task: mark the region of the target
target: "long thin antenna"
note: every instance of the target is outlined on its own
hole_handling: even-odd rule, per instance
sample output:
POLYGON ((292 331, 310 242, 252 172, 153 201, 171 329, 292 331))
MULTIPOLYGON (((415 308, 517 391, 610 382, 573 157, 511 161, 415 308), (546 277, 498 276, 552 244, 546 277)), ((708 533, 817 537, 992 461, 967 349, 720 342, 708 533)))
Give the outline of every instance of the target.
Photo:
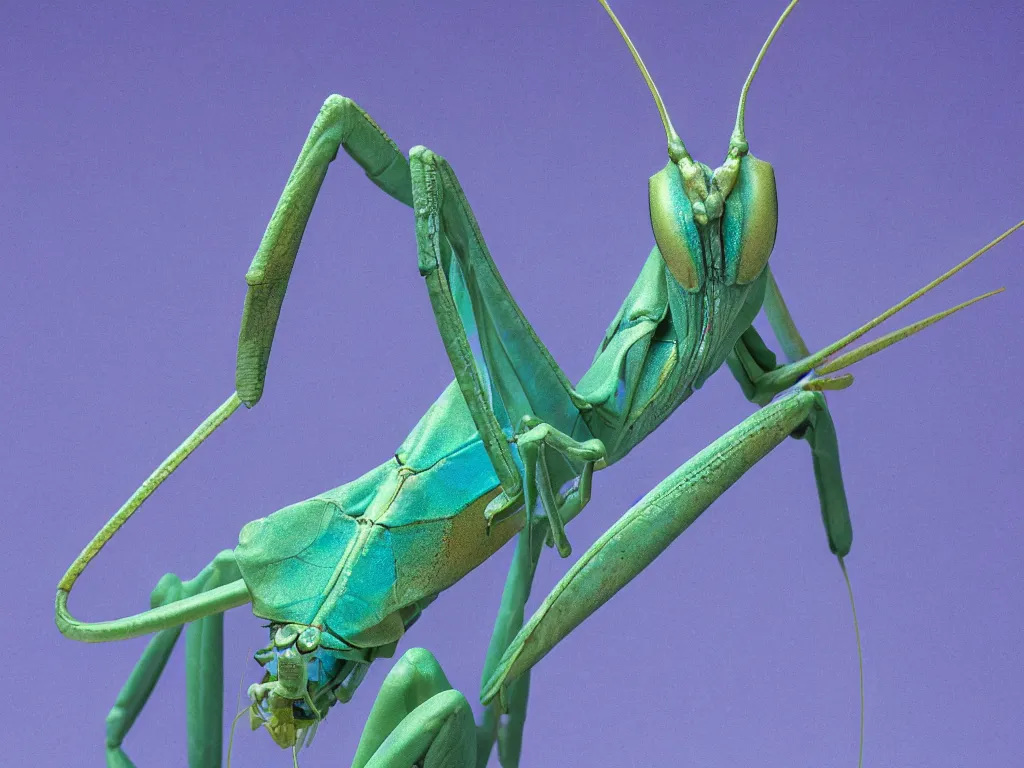
POLYGON ((745 137, 745 118, 746 100, 751 84, 768 49, 783 23, 800 0, 792 0, 779 18, 762 47, 742 88, 734 130, 730 142, 730 150, 737 149, 744 154, 747 150, 747 143, 745 137))
POLYGON ((241 717, 249 711, 249 707, 245 707, 238 712, 234 718, 229 733, 229 737, 227 751, 226 768, 231 768, 231 759, 233 744, 233 738, 236 724, 241 717))
POLYGON ((598 0, 611 18, 627 45, 653 96, 666 132, 669 156, 673 163, 678 163, 681 158, 691 158, 681 139, 675 130, 668 115, 659 92, 640 56, 627 33, 606 1, 607 0, 598 0))
POLYGON ((862 768, 863 764, 865 705, 863 656, 859 626, 852 587, 843 557, 839 556, 838 560, 845 580, 851 605, 854 629, 856 638, 859 669, 860 711, 859 751, 858 756, 858 768, 862 768))

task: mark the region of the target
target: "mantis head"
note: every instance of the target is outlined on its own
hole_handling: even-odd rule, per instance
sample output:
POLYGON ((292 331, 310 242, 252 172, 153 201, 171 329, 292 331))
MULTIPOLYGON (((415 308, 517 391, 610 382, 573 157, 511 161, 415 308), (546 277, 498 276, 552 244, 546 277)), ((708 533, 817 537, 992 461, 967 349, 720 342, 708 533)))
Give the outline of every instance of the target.
POLYGON ((659 93, 633 44, 605 0, 599 0, 612 19, 630 50, 655 99, 666 132, 670 163, 650 179, 649 188, 651 222, 657 246, 669 271, 685 292, 694 293, 704 290, 709 282, 733 286, 745 286, 754 282, 763 272, 774 245, 778 219, 776 186, 772 165, 750 154, 744 131, 745 104, 750 85, 771 42, 798 0, 790 2, 764 44, 742 89, 736 121, 725 162, 715 170, 693 160, 671 123, 659 93))
POLYGON ((715 279, 728 285, 746 286, 761 275, 774 247, 778 216, 774 172, 770 164, 736 148, 730 148, 727 160, 715 172, 685 156, 669 164, 649 180, 651 222, 658 248, 670 272, 684 290, 691 293, 700 291, 708 280, 715 279), (716 236, 715 228, 721 233, 713 246, 706 241, 716 236))

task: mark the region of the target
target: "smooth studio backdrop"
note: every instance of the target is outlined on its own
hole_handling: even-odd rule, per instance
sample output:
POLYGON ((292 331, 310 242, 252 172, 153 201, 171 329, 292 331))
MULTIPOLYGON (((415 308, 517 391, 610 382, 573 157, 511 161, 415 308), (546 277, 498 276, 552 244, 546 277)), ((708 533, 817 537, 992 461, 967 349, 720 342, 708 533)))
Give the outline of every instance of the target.
MULTIPOLYGON (((0 15, 0 229, 0 399, 2 414, 4 689, 4 765, 102 766, 104 718, 146 641, 89 646, 62 639, 52 623, 53 589, 70 560, 160 460, 230 393, 245 271, 320 103, 333 91, 356 99, 404 149, 423 143, 447 158, 459 176, 507 284, 570 377, 580 376, 651 247, 646 180, 666 163, 664 135, 652 100, 617 32, 596 1, 256 3, 7 3, 0 15)), ((906 313, 907 322, 1002 284, 1008 291, 853 369, 855 386, 832 395, 856 537, 848 562, 860 610, 866 674, 868 766, 1006 766, 1024 752, 1022 645, 1021 403, 1024 234, 1019 234, 906 313)), ((784 27, 751 90, 747 126, 752 153, 775 164, 781 217, 772 266, 809 344, 816 349, 870 318, 990 240, 1024 215, 1020 138, 1024 107, 1024 26, 1018 2, 803 2, 784 27)), ((790 440, 745 477, 650 568, 535 667, 522 766, 853 766, 856 760, 858 709, 856 649, 845 588, 821 528, 807 444, 790 440)), ((163 572, 191 577, 250 520, 354 478, 388 457, 452 376, 416 265, 412 211, 379 192, 344 154, 332 167, 306 233, 280 323, 262 403, 230 420, 142 509, 79 583, 70 605, 81 619, 104 620, 140 610, 163 572)), ((618 0, 614 6, 645 59, 691 152, 714 168, 724 158, 741 83, 784 2, 618 0)), ((623 463, 595 476, 593 503, 567 530, 578 554, 649 488, 752 410, 727 372, 718 374, 623 463)), ((457 687, 473 700, 511 548, 440 597, 400 645, 431 648, 457 687)), ((187 752, 182 649, 125 744, 139 768, 182 766, 187 752)), ((392 662, 379 661, 351 704, 333 708, 302 766, 347 766, 376 689, 392 662)), ((268 642, 260 623, 243 607, 227 617, 225 715, 236 712, 235 691, 259 675, 248 654, 268 642)), ((242 725, 236 735, 235 766, 289 766, 291 757, 242 725)), ((548 550, 536 581, 532 610, 570 564, 548 550)))

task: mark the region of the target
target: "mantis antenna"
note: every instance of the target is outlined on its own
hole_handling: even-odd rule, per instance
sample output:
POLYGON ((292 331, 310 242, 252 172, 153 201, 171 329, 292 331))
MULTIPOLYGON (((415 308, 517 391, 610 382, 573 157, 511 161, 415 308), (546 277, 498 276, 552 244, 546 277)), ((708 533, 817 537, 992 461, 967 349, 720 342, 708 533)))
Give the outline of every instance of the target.
POLYGON ((683 158, 690 160, 691 158, 681 139, 675 130, 668 115, 659 92, 639 54, 625 30, 608 4, 605 0, 598 0, 605 9, 626 43, 653 96, 666 132, 669 156, 673 163, 678 163, 683 158))
POLYGON ((730 153, 735 149, 744 155, 748 148, 745 136, 745 118, 746 100, 751 84, 770 45, 786 19, 800 0, 792 0, 783 12, 768 36, 760 51, 742 88, 737 113, 735 125, 730 141, 730 153))

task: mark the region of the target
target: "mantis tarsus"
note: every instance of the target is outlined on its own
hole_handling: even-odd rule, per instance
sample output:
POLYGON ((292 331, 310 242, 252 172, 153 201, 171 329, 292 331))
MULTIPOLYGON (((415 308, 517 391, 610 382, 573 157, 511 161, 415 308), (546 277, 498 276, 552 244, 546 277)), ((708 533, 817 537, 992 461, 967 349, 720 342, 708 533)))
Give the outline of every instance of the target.
MULTIPOLYGON (((522 528, 517 563, 522 576, 504 601, 507 616, 521 611, 529 572, 547 533, 564 555, 570 548, 562 526, 586 503, 590 468, 619 459, 727 359, 752 399, 760 403, 799 385, 694 459, 703 474, 721 485, 707 488, 709 504, 746 466, 797 429, 819 445, 818 464, 833 550, 842 555, 849 547, 845 506, 827 412, 813 388, 845 385, 848 379, 820 377, 797 383, 820 360, 775 372, 774 360, 748 328, 765 292, 777 302, 765 265, 774 239, 774 187, 769 166, 748 156, 740 119, 725 164, 714 173, 690 160, 663 113, 672 163, 652 181, 653 218, 658 245, 620 317, 615 320, 591 371, 573 387, 522 326, 499 281, 489 281, 489 262, 454 177, 443 160, 425 150, 411 152, 411 177, 400 154, 353 103, 340 98, 327 101, 302 156, 252 270, 239 355, 239 392, 217 414, 216 424, 243 401, 252 406, 259 398, 277 312, 314 194, 337 148, 332 132, 350 124, 347 149, 395 197, 416 207, 421 272, 425 274, 438 321, 458 377, 403 460, 404 467, 387 465, 347 491, 414 482, 436 464, 423 459, 452 456, 466 442, 465 455, 451 465, 470 469, 443 481, 445 489, 473 487, 449 512, 467 529, 443 534, 445 541, 416 539, 406 561, 425 571, 443 547, 471 542, 474 550, 446 561, 465 571, 522 528), (494 345, 496 328, 523 346, 505 360, 494 345), (436 422, 446 425, 445 439, 423 437, 436 422), (476 324, 480 343, 474 347, 461 334, 476 324), (560 500, 544 488, 562 489, 566 483, 576 483, 560 500), (475 303, 467 286, 489 295, 475 303), (457 259, 449 252, 441 231, 454 243, 457 259), (724 252, 717 239, 724 225, 724 252)), ((62 629, 83 639, 117 639, 163 629, 151 648, 159 655, 173 635, 170 626, 256 598, 258 613, 281 624, 316 625, 339 635, 300 633, 281 627, 281 649, 310 653, 348 677, 347 696, 374 655, 388 652, 422 607, 459 572, 418 586, 423 593, 401 605, 380 601, 373 616, 334 618, 333 605, 319 604, 310 616, 282 612, 270 591, 294 587, 264 574, 269 564, 252 550, 270 537, 254 525, 238 553, 247 584, 224 585, 136 621, 84 626, 62 614, 62 629), (331 661, 330 643, 347 656, 344 663, 331 661)), ((285 689, 271 681, 253 697, 294 703, 265 712, 269 728, 285 746, 295 741, 294 729, 308 726, 337 681, 332 672, 332 685, 285 689)), ((315 499, 274 518, 264 528, 320 510, 354 533, 338 532, 339 543, 379 534, 382 526, 361 526, 351 520, 384 515, 354 499, 338 497, 346 516, 315 499)), ((523 642, 524 653, 498 653, 489 659, 483 694, 488 700, 547 649, 523 642)), ((458 734, 472 733, 460 697, 443 691, 444 678, 422 654, 408 662, 421 670, 434 707, 450 713, 458 734)), ((185 593, 208 589, 236 574, 233 556, 222 555, 209 572, 185 588, 185 593)), ((356 764, 399 764, 405 747, 396 736, 383 752, 362 747, 356 764)), ((807 356, 780 306, 767 304, 784 349, 807 356)), ((211 716, 196 737, 197 753, 220 753, 220 719, 211 716)), ((215 656, 219 650, 203 634, 216 631, 215 617, 194 624, 197 649, 215 656)), ((632 557, 670 542, 647 537, 623 545, 632 557)), ((520 724, 526 703, 513 686, 504 700, 520 724)), ((502 745, 505 764, 516 763, 516 729, 512 727, 502 745)), ((597 596, 572 600, 570 606, 591 609, 612 594, 604 586, 597 596)), ((97 546, 74 565, 62 584, 63 598, 97 546)), ((565 610, 551 633, 556 640, 580 618, 565 610)), ((367 734, 389 718, 386 691, 367 734)), ((629 569, 618 574, 619 587, 646 563, 627 558, 629 569)), ((703 501, 686 508, 675 535, 705 506, 703 501)), ((516 626, 496 629, 496 647, 502 652, 516 626)), ((569 575, 581 574, 594 559, 585 556, 569 575)), ((651 512, 650 496, 629 514, 651 512)), ((585 585, 585 573, 557 593, 585 585)), ((345 593, 335 590, 327 600, 343 604, 345 593)), ((112 761, 124 758, 119 744, 111 749, 112 761)), ((176 597, 171 581, 160 599, 176 597)), ((98 541, 101 545, 116 528, 115 524, 98 541)), ((665 483, 652 494, 669 494, 665 483)), ((207 685, 221 688, 212 674, 207 685)))

